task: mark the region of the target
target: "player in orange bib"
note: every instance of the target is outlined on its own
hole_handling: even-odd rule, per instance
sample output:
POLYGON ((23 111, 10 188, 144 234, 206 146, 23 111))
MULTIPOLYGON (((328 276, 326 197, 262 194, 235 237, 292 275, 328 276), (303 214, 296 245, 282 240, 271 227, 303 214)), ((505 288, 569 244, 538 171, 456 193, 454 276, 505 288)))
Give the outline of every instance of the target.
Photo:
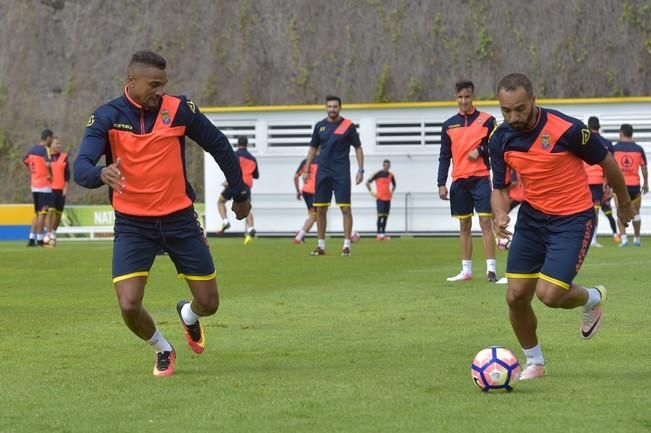
POLYGON ((375 173, 372 177, 367 180, 366 185, 367 189, 376 200, 377 216, 377 229, 376 240, 390 240, 391 238, 385 234, 388 218, 390 211, 392 197, 396 187, 396 182, 394 174, 390 172, 391 162, 388 160, 383 160, 383 169, 375 173), (371 187, 373 181, 376 185, 376 190, 374 193, 371 187))
MULTIPOLYGON (((640 209, 641 205, 642 195, 647 193, 649 189, 648 184, 648 175, 646 155, 643 148, 633 141, 633 127, 629 124, 623 124, 620 128, 620 141, 615 145, 613 150, 615 158, 624 175, 629 196, 632 200, 635 211, 635 215, 633 219, 634 237, 634 246, 641 246, 640 234, 641 226, 640 209), (641 170, 644 185, 640 186, 640 172, 641 170)), ((625 247, 628 245, 628 241, 626 231, 626 227, 620 222, 619 226, 621 238, 620 246, 625 247)), ((616 195, 618 201, 620 197, 616 195)))
POLYGON ((620 197, 618 215, 625 225, 634 214, 621 171, 607 149, 583 123, 560 112, 536 106, 532 83, 525 75, 516 73, 505 76, 497 86, 497 96, 504 119, 491 135, 489 144, 494 186, 491 198, 494 231, 499 238, 509 238, 511 234, 508 229, 510 172, 516 170, 524 189, 524 200, 520 207, 508 255, 506 273, 508 284, 506 296, 511 324, 526 357, 526 364, 521 374, 521 381, 545 375, 544 359, 537 335, 537 318, 530 304, 535 294, 548 307, 568 309, 581 307, 583 311, 579 332, 583 339, 593 338, 600 326, 607 293, 604 286, 582 287, 573 282, 585 258, 595 226, 595 212, 583 162, 600 165, 614 190, 620 197))

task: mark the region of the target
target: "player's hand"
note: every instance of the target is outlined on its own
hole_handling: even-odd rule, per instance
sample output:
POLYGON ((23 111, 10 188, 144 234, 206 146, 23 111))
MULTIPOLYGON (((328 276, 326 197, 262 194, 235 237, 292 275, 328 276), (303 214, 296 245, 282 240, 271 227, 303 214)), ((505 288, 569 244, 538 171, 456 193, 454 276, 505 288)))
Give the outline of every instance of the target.
POLYGON ((448 200, 448 190, 446 186, 444 184, 443 186, 439 186, 439 192, 438 190, 439 198, 442 200, 448 200))
POLYGON ((242 220, 248 216, 252 208, 250 200, 246 199, 248 200, 238 203, 233 201, 231 209, 235 214, 237 220, 242 220))
POLYGON ((300 201, 302 197, 302 193, 301 192, 297 192, 296 195, 296 199, 300 201))
POLYGON ((125 188, 125 177, 121 174, 120 168, 121 160, 119 156, 116 161, 103 169, 100 176, 102 181, 117 192, 122 193, 125 188))
POLYGON ((224 181, 222 184, 223 187, 226 188, 227 188, 229 184, 228 183, 227 181, 224 181))
POLYGON ((356 175, 356 185, 359 185, 363 180, 363 173, 358 172, 356 175))
POLYGON ((377 199, 377 194, 375 192, 371 191, 370 192, 370 193, 372 197, 377 199))
POLYGON ((492 220, 493 232, 497 238, 507 239, 511 239, 512 233, 508 229, 509 221, 510 223, 510 218, 507 213, 503 215, 494 215, 492 220))
POLYGON ((624 227, 628 227, 628 223, 633 220, 636 215, 635 209, 631 201, 626 203, 618 202, 617 213, 618 219, 623 223, 624 227))
POLYGON ((649 191, 649 189, 648 184, 644 184, 642 189, 643 193, 643 194, 647 194, 649 191))
POLYGON ((310 176, 310 172, 305 171, 302 175, 302 179, 303 183, 307 183, 309 181, 311 174, 310 176))
POLYGON ((480 155, 478 149, 474 149, 468 154, 467 159, 473 161, 478 159, 480 155))

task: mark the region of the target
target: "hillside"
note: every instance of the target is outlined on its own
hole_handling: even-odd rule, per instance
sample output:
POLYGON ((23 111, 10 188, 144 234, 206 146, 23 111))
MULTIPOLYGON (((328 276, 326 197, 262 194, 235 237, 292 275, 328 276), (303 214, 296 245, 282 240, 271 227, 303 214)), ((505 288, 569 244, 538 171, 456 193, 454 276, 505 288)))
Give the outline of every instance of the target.
MULTIPOLYGON (((521 71, 533 78, 538 97, 644 96, 651 94, 651 0, 602 0, 594 1, 540 0, 533 2, 514 2, 505 0, 415 1, 397 0, 335 1, 327 2, 292 0, 203 0, 142 2, 135 0, 0 0, 0 202, 29 202, 30 196, 26 171, 19 160, 45 126, 54 130, 75 153, 88 116, 99 104, 120 94, 130 54, 141 49, 155 49, 168 59, 169 93, 190 95, 199 106, 319 103, 327 92, 339 94, 347 102, 450 100, 454 81, 462 76, 474 79, 479 97, 492 98, 496 81, 507 72, 521 71)), ((196 146, 190 146, 188 174, 202 197, 202 158, 196 146)), ((68 202, 106 202, 105 190, 89 192, 73 186, 68 202)))

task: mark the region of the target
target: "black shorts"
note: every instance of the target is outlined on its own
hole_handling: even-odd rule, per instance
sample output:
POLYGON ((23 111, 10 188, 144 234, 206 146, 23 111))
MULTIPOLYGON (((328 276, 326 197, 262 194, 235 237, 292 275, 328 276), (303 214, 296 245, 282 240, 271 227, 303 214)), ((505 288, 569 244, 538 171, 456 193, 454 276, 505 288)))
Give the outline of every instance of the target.
POLYGON ((53 194, 50 192, 32 192, 33 197, 34 207, 35 213, 46 212, 53 204, 53 194))
POLYGON ((390 212, 391 202, 392 201, 388 201, 380 200, 376 200, 377 215, 380 216, 388 216, 390 212))
POLYGON ((310 193, 303 192, 302 195, 308 210, 314 210, 314 194, 310 193))
POLYGON ((490 203, 491 191, 491 184, 488 176, 483 177, 472 177, 465 179, 459 179, 453 182, 450 188, 450 197, 451 215, 456 218, 461 219, 469 218, 473 216, 473 207, 480 216, 492 216, 490 203))
POLYGON ((112 273, 114 283, 130 278, 140 276, 148 277, 150 269, 158 252, 162 249, 168 253, 176 268, 179 277, 189 280, 207 280, 215 278, 215 268, 208 244, 193 207, 185 209, 163 217, 141 217, 125 215, 116 211, 115 216, 112 273))
POLYGON ((65 197, 63 194, 63 190, 54 189, 52 194, 53 194, 53 200, 52 206, 60 213, 62 213, 64 209, 65 205, 65 197))

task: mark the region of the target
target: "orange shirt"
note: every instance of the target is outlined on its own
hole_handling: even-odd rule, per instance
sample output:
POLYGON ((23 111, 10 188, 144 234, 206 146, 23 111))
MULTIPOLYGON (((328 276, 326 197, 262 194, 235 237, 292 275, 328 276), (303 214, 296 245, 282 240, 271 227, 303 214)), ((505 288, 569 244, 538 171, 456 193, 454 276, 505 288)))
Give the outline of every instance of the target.
POLYGON ((383 170, 379 170, 373 177, 369 179, 369 183, 375 181, 376 185, 376 196, 378 200, 386 201, 390 201, 392 198, 393 189, 395 189, 396 184, 394 175, 390 172, 383 170))
POLYGON ((52 186, 48 166, 50 163, 50 157, 49 150, 45 145, 33 145, 23 159, 23 161, 28 167, 30 171, 31 181, 31 192, 52 192, 52 186))
POLYGON ((648 165, 645 153, 642 147, 633 142, 618 142, 614 147, 614 157, 623 173, 625 180, 627 186, 640 186, 640 177, 639 173, 640 167, 648 165))
POLYGON ((53 154, 52 157, 52 161, 51 165, 52 173, 52 189, 57 190, 63 190, 66 184, 69 180, 69 174, 68 157, 67 153, 61 152, 63 153, 53 154))
POLYGON ((538 107, 538 115, 536 124, 532 129, 524 131, 514 129, 506 122, 502 123, 491 136, 489 146, 493 171, 493 185, 495 189, 509 188, 510 169, 515 170, 524 189, 525 200, 535 209, 545 214, 563 216, 575 214, 592 208, 593 204, 583 161, 593 164, 600 162, 607 156, 607 150, 581 122, 557 111, 538 107))
MULTIPOLYGON (((310 165, 310 173, 309 177, 307 181, 303 183, 302 190, 303 193, 314 194, 315 192, 315 182, 318 169, 318 163, 314 162, 310 165)), ((300 164, 296 172, 296 175, 301 176, 305 171, 306 159, 303 159, 300 164)), ((316 162, 316 159, 312 160, 316 162)))
POLYGON ((247 149, 242 148, 238 148, 235 152, 236 157, 238 157, 239 162, 242 173, 242 177, 245 184, 250 188, 253 186, 253 179, 259 178, 259 176, 257 164, 257 160, 249 153, 247 149))

